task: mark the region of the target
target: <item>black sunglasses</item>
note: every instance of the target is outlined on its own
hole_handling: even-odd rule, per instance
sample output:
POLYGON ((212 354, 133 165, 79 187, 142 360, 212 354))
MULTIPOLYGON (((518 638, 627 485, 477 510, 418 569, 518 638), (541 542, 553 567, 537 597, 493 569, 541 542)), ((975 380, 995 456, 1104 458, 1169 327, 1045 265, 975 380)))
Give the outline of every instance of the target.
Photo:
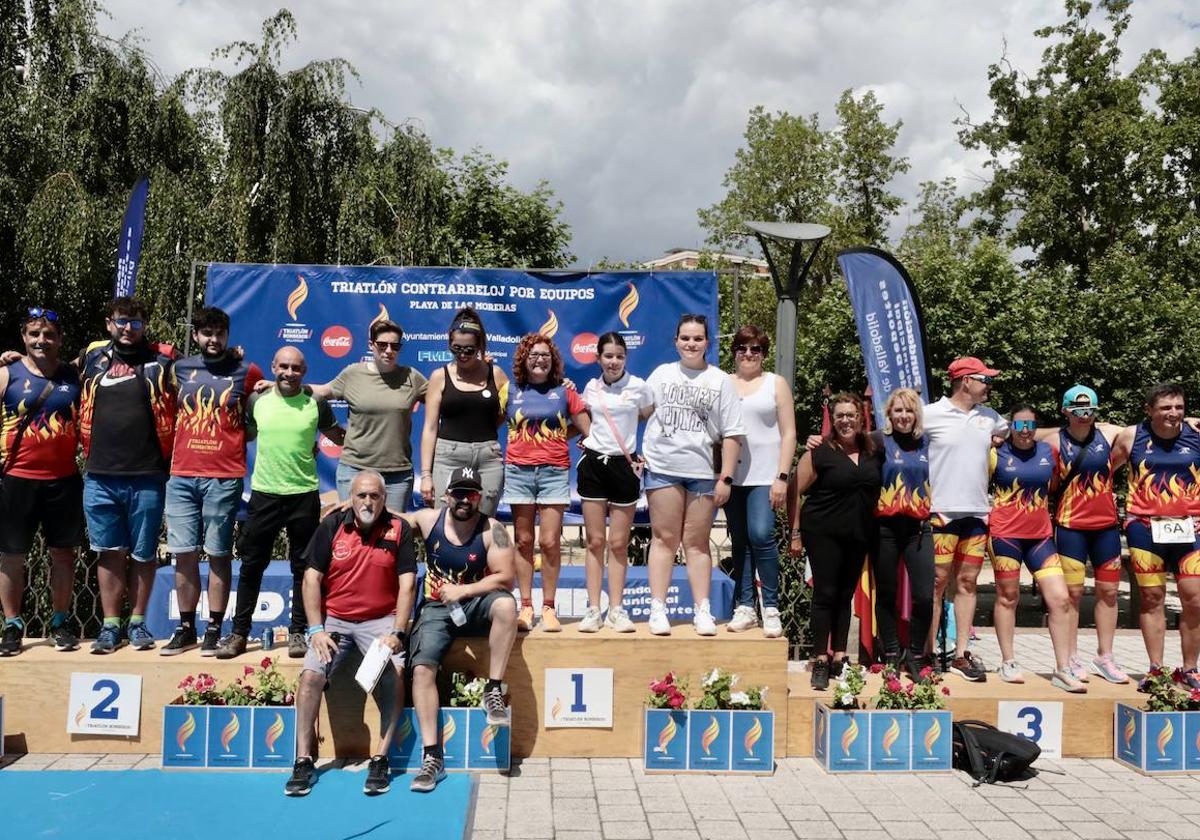
POLYGON ((380 350, 390 349, 395 351, 399 351, 403 345, 403 341, 394 341, 396 342, 386 341, 374 340, 375 347, 380 350))
POLYGON ((761 345, 739 345, 734 347, 734 353, 759 354, 764 353, 761 345))

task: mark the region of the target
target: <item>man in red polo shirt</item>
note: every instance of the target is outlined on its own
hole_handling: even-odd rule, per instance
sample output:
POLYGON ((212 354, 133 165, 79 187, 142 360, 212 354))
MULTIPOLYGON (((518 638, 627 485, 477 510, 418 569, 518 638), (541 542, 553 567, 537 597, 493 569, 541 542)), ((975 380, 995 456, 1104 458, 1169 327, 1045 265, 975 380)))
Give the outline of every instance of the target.
POLYGON ((386 792, 391 784, 387 753, 404 705, 403 686, 404 646, 415 597, 416 568, 413 533, 408 523, 387 511, 385 479, 375 470, 365 470, 356 475, 351 485, 349 509, 335 511, 323 519, 306 550, 307 567, 303 580, 303 600, 308 622, 309 647, 302 668, 297 696, 297 759, 284 791, 289 796, 303 796, 309 792, 315 776, 313 755, 315 722, 320 708, 322 691, 330 675, 340 667, 354 645, 365 655, 375 640, 380 640, 392 652, 391 686, 387 686, 387 669, 376 690, 376 700, 386 725, 370 763, 363 793, 374 795, 386 792))

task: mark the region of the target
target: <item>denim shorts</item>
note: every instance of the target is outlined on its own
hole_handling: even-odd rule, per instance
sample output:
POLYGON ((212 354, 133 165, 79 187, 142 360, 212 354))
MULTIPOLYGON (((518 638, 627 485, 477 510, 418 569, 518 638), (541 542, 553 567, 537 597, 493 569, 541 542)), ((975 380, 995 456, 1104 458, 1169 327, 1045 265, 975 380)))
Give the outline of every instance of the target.
MULTIPOLYGON (((397 513, 407 513, 412 496, 414 484, 414 474, 411 469, 403 471, 379 471, 384 479, 387 508, 397 513)), ((338 498, 342 501, 349 499, 351 485, 355 477, 365 469, 339 461, 336 471, 336 483, 338 498)))
POLYGON ((233 532, 243 490, 243 478, 214 478, 179 476, 171 476, 167 482, 165 512, 168 529, 167 545, 169 553, 176 554, 195 552, 202 548, 209 557, 227 557, 232 554, 233 532))
POLYGON ((672 486, 681 486, 688 493, 694 495, 713 495, 716 483, 715 478, 695 478, 675 476, 646 469, 644 475, 643 485, 646 492, 672 486))
POLYGON ((548 465, 532 466, 505 464, 503 501, 509 505, 524 504, 555 505, 565 505, 570 503, 570 491, 567 467, 548 465))
POLYGON ((156 562, 165 501, 165 476, 120 476, 87 474, 84 480, 83 506, 89 535, 90 546, 93 551, 129 550, 134 560, 141 562, 156 562))
POLYGON ((437 670, 455 638, 461 636, 488 636, 491 626, 491 612, 495 603, 499 602, 503 604, 502 608, 516 613, 516 602, 510 592, 494 590, 483 595, 463 601, 461 605, 467 620, 463 626, 456 626, 451 619, 446 605, 439 601, 425 601, 420 607, 410 636, 408 652, 410 666, 424 665, 437 670))

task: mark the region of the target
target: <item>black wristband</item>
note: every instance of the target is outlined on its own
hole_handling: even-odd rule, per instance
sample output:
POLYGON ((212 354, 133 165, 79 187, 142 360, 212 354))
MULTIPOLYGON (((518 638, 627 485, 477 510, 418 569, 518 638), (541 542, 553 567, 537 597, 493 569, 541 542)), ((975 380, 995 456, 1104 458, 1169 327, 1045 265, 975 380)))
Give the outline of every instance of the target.
POLYGON ((407 633, 405 630, 397 628, 392 630, 390 634, 396 638, 402 643, 406 641, 407 637, 407 633))

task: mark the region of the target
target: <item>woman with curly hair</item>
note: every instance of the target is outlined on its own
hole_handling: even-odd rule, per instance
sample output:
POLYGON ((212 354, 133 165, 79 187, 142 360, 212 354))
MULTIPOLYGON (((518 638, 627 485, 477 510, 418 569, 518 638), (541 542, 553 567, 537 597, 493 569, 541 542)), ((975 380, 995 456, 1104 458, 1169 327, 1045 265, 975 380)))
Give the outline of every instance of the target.
POLYGON ((516 347, 513 360, 513 380, 508 387, 506 411, 508 426, 503 501, 511 505, 517 551, 517 581, 521 601, 518 622, 520 630, 531 630, 534 623, 532 592, 535 517, 540 519, 538 541, 541 554, 542 592, 541 624, 545 632, 559 632, 561 628, 554 605, 561 560, 560 543, 563 514, 570 500, 568 434, 572 425, 585 436, 591 428, 585 403, 577 392, 563 383, 563 360, 551 337, 533 333, 525 335, 516 347))

